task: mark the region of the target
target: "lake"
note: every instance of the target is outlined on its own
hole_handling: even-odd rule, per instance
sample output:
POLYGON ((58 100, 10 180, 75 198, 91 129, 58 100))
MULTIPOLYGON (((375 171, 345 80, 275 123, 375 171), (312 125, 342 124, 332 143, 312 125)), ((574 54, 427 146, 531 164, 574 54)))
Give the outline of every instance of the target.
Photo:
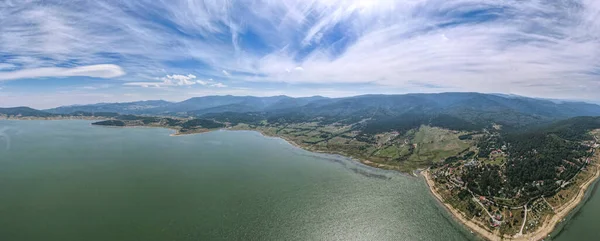
MULTIPOLYGON (((0 236, 0 240, 54 240, 58 241, 129 240, 391 240, 473 240, 469 232, 453 221, 429 193, 422 178, 372 168, 338 156, 312 153, 295 147, 278 138, 265 137, 254 131, 218 131, 195 135, 171 137, 172 130, 153 128, 117 128, 92 126, 89 121, 0 121, 0 236)), ((558 238, 571 241, 579 232, 596 231, 600 201, 595 194, 583 208, 593 204, 597 215, 577 215, 558 238)))

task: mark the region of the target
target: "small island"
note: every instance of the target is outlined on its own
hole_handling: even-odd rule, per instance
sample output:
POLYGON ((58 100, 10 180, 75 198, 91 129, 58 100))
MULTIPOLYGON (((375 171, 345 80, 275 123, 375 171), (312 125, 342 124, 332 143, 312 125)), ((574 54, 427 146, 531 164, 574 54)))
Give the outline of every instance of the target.
POLYGON ((132 115, 121 115, 114 119, 106 120, 92 123, 92 125, 125 127, 131 126, 160 127, 173 129, 177 132, 173 135, 180 135, 201 133, 226 127, 226 125, 209 119, 185 118, 159 117, 136 116, 132 115))

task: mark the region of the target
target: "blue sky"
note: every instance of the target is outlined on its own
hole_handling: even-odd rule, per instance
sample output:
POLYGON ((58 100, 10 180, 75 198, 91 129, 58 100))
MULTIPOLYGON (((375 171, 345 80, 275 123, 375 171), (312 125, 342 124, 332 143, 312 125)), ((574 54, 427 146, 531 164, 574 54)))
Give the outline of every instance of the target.
POLYGON ((0 106, 29 106, 44 108, 61 105, 158 99, 177 101, 196 96, 232 94, 264 96, 277 95, 304 96, 321 95, 334 97, 373 93, 391 94, 396 93, 466 91, 516 94, 537 97, 600 101, 600 0, 400 0, 396 1, 338 0, 205 0, 130 0, 62 1, 0 0, 0 106))

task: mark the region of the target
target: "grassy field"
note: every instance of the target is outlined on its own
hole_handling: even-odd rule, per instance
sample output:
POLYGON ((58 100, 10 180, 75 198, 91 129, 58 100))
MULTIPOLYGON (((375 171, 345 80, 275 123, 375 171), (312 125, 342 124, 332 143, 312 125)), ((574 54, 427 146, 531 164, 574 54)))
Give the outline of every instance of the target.
POLYGON ((458 154, 467 149, 473 145, 473 141, 469 140, 461 140, 457 137, 466 133, 453 131, 435 127, 423 126, 414 132, 414 136, 410 141, 414 149, 411 154, 405 161, 406 166, 413 169, 419 167, 431 165, 432 163, 442 161, 447 158, 458 154))
POLYGON ((309 150, 341 154, 360 159, 379 167, 399 170, 408 172, 420 168, 426 167, 436 162, 457 154, 474 145, 472 140, 459 140, 458 136, 466 133, 426 126, 403 133, 391 132, 382 133, 372 136, 371 142, 356 137, 360 132, 352 129, 351 125, 319 125, 315 123, 297 123, 299 124, 250 126, 241 124, 231 129, 252 129, 260 131, 266 135, 282 137, 304 147, 309 150))

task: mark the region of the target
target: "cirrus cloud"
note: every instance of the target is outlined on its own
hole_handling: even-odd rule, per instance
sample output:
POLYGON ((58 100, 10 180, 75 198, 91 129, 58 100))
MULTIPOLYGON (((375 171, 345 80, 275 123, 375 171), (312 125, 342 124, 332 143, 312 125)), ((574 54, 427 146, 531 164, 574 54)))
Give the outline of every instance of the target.
POLYGON ((127 82, 122 85, 128 86, 151 87, 163 87, 184 86, 199 85, 215 87, 222 88, 228 86, 221 83, 216 82, 211 79, 207 80, 209 81, 198 80, 196 76, 192 74, 184 75, 175 74, 171 75, 166 75, 165 77, 157 78, 161 82, 155 81, 157 82, 127 82))
POLYGON ((16 70, 17 71, 0 72, 0 81, 5 80, 26 79, 48 77, 63 77, 82 76, 102 78, 112 78, 124 75, 125 73, 120 66, 111 64, 101 64, 97 65, 82 66, 71 68, 63 68, 51 67, 39 68, 16 70))
POLYGON ((8 56, 2 63, 17 67, 9 79, 60 76, 55 66, 87 66, 102 63, 116 63, 130 74, 121 79, 134 81, 137 76, 162 76, 166 73, 190 73, 197 78, 167 76, 149 82, 127 82, 125 86, 183 86, 195 84, 209 86, 213 84, 204 79, 229 79, 228 85, 259 84, 270 86, 276 83, 298 85, 368 85, 382 92, 396 90, 400 92, 430 90, 449 91, 505 92, 543 97, 599 99, 600 86, 600 0, 393 0, 377 1, 353 0, 285 0, 277 1, 243 0, 236 1, 188 0, 142 0, 136 1, 110 0, 84 1, 33 0, 25 2, 0 1, 0 57, 8 56))

